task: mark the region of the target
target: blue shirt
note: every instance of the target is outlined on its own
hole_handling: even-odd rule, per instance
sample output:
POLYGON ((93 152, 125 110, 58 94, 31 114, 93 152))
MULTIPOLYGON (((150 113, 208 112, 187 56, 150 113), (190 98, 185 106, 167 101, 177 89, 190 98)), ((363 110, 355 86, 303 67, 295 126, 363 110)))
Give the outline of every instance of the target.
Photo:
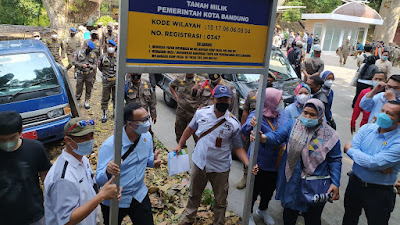
MULTIPOLYGON (((301 199, 301 190, 300 181, 302 172, 301 163, 301 158, 299 159, 295 169, 294 170, 291 178, 287 183, 286 178, 285 171, 287 156, 287 151, 284 152, 278 173, 278 177, 276 193, 276 199, 281 201, 282 207, 303 212, 307 212, 309 205, 301 199)), ((333 184, 338 187, 340 186, 342 158, 340 146, 340 140, 336 144, 326 156, 326 159, 317 167, 312 176, 326 176, 330 175, 333 184)), ((272 145, 281 144, 289 141, 290 134, 294 125, 295 120, 290 120, 276 131, 265 134, 267 137, 267 143, 272 145)), ((327 124, 323 123, 323 126, 328 126, 327 124)))
POLYGON ((298 107, 298 104, 295 102, 289 105, 285 108, 285 112, 289 120, 290 119, 297 119, 302 113, 303 108, 302 107, 298 107))
POLYGON ((353 167, 353 171, 356 176, 365 182, 383 185, 393 185, 396 181, 400 167, 400 128, 383 134, 379 134, 379 126, 375 124, 367 124, 362 126, 358 132, 354 137, 352 141, 352 147, 347 152, 350 158, 352 158, 354 162, 353 167), (393 174, 384 174, 380 171, 391 167, 395 170, 393 174))
POLYGON ((359 104, 362 109, 368 112, 372 112, 371 113, 369 117, 368 122, 374 122, 375 119, 373 118, 377 118, 378 114, 380 113, 383 106, 385 104, 388 102, 384 96, 385 93, 383 92, 378 94, 377 94, 371 98, 367 98, 367 95, 364 96, 359 104))
POLYGON ((190 129, 196 130, 196 134, 199 138, 203 132, 204 133, 224 118, 227 120, 213 131, 198 141, 192 155, 192 162, 202 170, 205 168, 207 173, 213 172, 222 173, 230 170, 232 158, 231 157, 232 150, 243 147, 243 144, 240 131, 240 122, 227 110, 223 116, 217 118, 214 112, 214 105, 209 106, 197 110, 189 125, 190 129), (221 147, 216 147, 216 138, 221 136, 222 140, 221 147))
MULTIPOLYGON (((279 147, 276 145, 264 144, 260 143, 258 152, 257 163, 260 169, 266 171, 277 171, 276 164, 279 151, 276 147, 279 147)), ((269 118, 270 121, 276 129, 285 124, 288 120, 285 111, 282 111, 277 118, 269 118)), ((242 132, 245 136, 249 136, 252 129, 250 122, 253 116, 255 116, 255 111, 252 111, 249 115, 246 122, 242 125, 242 132)), ((264 117, 263 117, 262 121, 261 130, 264 133, 268 133, 273 131, 272 129, 264 117)), ((249 157, 253 143, 249 146, 249 150, 247 153, 249 157)))
MULTIPOLYGON (((134 199, 141 203, 147 194, 148 190, 144 182, 146 167, 154 167, 154 162, 153 143, 151 135, 149 132, 141 135, 140 139, 136 147, 122 163, 120 172, 121 170, 120 186, 123 187, 121 198, 119 205, 120 208, 129 208, 133 197, 134 199)), ((99 149, 96 181, 99 186, 102 186, 109 180, 106 174, 106 168, 108 163, 113 160, 114 154, 114 135, 106 140, 99 149)), ((121 154, 123 155, 128 151, 129 147, 133 144, 128 137, 124 126, 123 130, 122 141, 122 150, 121 154)), ((111 202, 108 200, 103 202, 103 204, 109 206, 111 202)))

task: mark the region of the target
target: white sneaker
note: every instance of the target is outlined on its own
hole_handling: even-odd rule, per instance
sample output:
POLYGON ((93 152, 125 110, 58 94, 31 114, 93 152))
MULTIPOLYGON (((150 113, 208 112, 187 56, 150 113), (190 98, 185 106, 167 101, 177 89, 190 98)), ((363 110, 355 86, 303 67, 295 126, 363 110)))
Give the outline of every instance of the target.
POLYGON ((256 225, 253 217, 253 214, 250 214, 249 223, 249 225, 256 225))
POLYGON ((267 210, 264 210, 262 211, 258 209, 256 210, 256 214, 262 218, 265 224, 269 225, 273 225, 275 224, 274 220, 267 212, 267 210))

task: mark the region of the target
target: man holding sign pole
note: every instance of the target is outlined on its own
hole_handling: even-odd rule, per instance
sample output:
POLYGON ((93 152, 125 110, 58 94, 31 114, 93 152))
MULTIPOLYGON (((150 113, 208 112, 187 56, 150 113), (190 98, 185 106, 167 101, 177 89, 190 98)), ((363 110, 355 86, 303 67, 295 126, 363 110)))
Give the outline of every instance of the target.
POLYGON ((232 92, 227 86, 219 85, 213 90, 212 100, 214 105, 205 107, 197 110, 192 120, 185 130, 177 146, 173 151, 180 151, 190 136, 196 134, 199 138, 193 154, 192 159, 194 164, 192 168, 189 199, 182 218, 181 225, 193 224, 197 214, 197 208, 199 207, 203 191, 208 181, 211 183, 215 197, 215 204, 213 209, 214 215, 214 225, 221 225, 225 224, 225 214, 227 206, 227 198, 229 186, 229 173, 231 165, 231 152, 233 148, 237 155, 246 166, 249 162, 245 149, 244 150, 240 132, 240 122, 227 110, 232 100, 232 92))

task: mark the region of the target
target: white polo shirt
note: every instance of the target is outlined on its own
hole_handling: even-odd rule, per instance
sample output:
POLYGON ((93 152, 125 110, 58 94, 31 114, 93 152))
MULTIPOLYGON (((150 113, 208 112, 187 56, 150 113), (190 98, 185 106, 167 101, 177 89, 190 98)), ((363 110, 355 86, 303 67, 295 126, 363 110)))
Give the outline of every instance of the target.
MULTIPOLYGON (((82 158, 83 163, 76 159, 75 157, 63 150, 61 155, 58 158, 47 174, 44 184, 45 196, 45 210, 46 224, 57 225, 63 225, 69 222, 73 210, 85 204, 94 197, 95 197, 96 193, 93 187, 94 185, 94 175, 91 169, 88 159, 84 156, 82 158)), ((79 223, 79 225, 96 225, 96 209, 91 214, 79 223)))
POLYGON ((196 130, 196 135, 199 136, 211 128, 225 117, 226 121, 213 131, 198 141, 194 150, 192 157, 193 162, 202 170, 206 167, 206 172, 217 172, 222 173, 230 170, 231 164, 231 153, 233 149, 243 147, 243 144, 240 131, 241 129, 239 121, 228 111, 218 119, 214 112, 214 105, 198 109, 189 125, 192 129, 196 130), (215 147, 217 137, 222 137, 222 143, 221 147, 215 147))

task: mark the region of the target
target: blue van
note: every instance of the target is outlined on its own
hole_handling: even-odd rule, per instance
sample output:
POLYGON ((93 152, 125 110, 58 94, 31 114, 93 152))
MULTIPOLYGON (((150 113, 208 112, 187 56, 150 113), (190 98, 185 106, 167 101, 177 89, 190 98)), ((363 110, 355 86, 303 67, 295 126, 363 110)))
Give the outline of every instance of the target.
POLYGON ((23 132, 22 137, 30 139, 36 139, 46 143, 61 139, 64 135, 63 133, 64 125, 71 119, 71 111, 65 86, 62 75, 47 46, 38 40, 16 40, 14 41, 0 41, 0 111, 17 111, 21 114, 23 121, 23 132))

